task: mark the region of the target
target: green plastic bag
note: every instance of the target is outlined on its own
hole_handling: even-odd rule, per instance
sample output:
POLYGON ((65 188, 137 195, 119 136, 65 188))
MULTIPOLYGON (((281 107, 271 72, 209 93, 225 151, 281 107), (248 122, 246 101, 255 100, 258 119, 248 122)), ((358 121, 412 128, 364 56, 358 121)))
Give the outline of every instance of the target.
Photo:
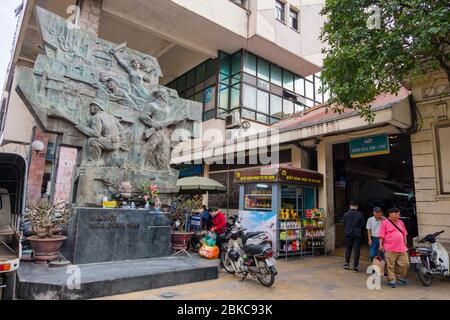
POLYGON ((205 235, 204 242, 207 246, 214 247, 216 243, 216 236, 215 232, 209 232, 205 235))

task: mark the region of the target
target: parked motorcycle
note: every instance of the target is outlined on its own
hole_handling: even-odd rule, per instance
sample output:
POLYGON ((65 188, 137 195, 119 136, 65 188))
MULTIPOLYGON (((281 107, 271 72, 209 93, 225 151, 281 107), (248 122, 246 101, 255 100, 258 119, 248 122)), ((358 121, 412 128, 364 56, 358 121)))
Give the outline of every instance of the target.
POLYGON ((444 233, 444 229, 443 231, 437 232, 433 234, 429 234, 419 241, 424 246, 418 246, 410 249, 410 263, 414 266, 420 280, 424 286, 430 286, 432 283, 432 275, 449 276, 449 256, 447 251, 443 245, 436 240, 438 236, 444 233))
POLYGON ((273 256, 273 252, 272 247, 265 235, 261 236, 262 232, 252 232, 245 234, 245 230, 236 223, 235 228, 228 236, 228 241, 225 248, 221 253, 221 263, 227 272, 244 276, 242 282, 249 274, 255 276, 262 285, 269 287, 273 285, 277 272, 275 260, 273 256), (263 244, 254 244, 259 239, 265 239, 263 244))

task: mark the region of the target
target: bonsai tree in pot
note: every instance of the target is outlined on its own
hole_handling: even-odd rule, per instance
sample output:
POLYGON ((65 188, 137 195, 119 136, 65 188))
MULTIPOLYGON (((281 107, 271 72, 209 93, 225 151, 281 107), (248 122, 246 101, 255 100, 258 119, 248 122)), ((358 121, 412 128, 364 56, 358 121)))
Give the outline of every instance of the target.
POLYGON ((175 198, 176 207, 172 211, 170 215, 173 224, 172 239, 172 248, 176 250, 180 250, 187 249, 188 244, 194 232, 189 232, 187 229, 188 220, 191 214, 194 210, 198 210, 202 205, 202 199, 200 196, 196 196, 189 198, 184 198, 183 196, 179 196, 175 198))
POLYGON ((43 198, 31 204, 25 214, 25 218, 29 219, 32 225, 32 229, 35 234, 27 238, 30 242, 31 246, 35 253, 35 263, 46 263, 55 260, 59 257, 59 250, 67 237, 60 234, 63 228, 66 228, 72 216, 72 208, 67 208, 65 201, 60 202, 53 204, 43 198))

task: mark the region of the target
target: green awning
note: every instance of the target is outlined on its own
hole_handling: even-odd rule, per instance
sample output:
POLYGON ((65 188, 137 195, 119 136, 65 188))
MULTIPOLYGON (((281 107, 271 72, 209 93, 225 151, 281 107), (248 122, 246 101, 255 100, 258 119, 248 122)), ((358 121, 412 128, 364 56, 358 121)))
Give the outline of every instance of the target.
POLYGON ((176 186, 179 187, 179 193, 199 194, 208 193, 222 193, 226 192, 226 187, 220 183, 216 181, 206 177, 200 177, 194 176, 196 177, 188 177, 177 180, 176 186))

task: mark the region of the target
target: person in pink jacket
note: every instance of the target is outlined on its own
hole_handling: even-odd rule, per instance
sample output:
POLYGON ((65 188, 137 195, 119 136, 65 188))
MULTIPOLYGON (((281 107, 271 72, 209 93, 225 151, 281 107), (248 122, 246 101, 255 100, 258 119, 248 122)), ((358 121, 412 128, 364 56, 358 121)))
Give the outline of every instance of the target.
POLYGON ((409 258, 407 252, 407 232, 404 224, 399 218, 400 214, 400 210, 396 208, 389 209, 389 215, 388 219, 383 220, 380 226, 379 235, 380 244, 379 251, 384 252, 388 274, 389 285, 393 288, 395 288, 397 282, 402 285, 407 285, 406 275, 409 268, 409 258))

